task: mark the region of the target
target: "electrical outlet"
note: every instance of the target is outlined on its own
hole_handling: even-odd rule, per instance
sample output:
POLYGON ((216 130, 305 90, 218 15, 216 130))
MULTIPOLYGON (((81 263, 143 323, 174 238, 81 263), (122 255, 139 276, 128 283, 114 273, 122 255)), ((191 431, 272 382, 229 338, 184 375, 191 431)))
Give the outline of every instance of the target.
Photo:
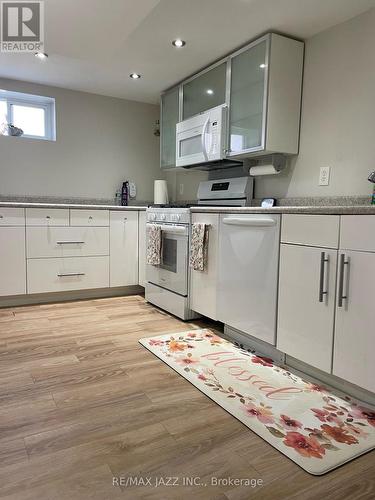
POLYGON ((319 185, 322 186, 327 186, 329 185, 330 177, 330 168, 329 166, 320 167, 319 185))
POLYGON ((184 194, 184 185, 185 184, 181 183, 179 185, 179 194, 182 195, 184 194))

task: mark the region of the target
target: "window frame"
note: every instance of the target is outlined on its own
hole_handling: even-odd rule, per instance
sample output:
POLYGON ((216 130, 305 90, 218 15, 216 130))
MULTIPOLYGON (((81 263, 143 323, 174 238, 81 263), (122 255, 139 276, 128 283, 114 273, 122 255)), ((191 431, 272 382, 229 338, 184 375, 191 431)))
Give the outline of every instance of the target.
MULTIPOLYGON (((8 124, 14 124, 12 106, 21 106, 40 109, 44 109, 44 119, 45 135, 41 136, 29 134, 24 134, 19 138, 24 138, 37 140, 56 141, 56 130, 55 107, 55 98, 40 96, 35 95, 9 91, 0 92, 0 101, 5 101, 7 109, 6 119, 8 124)), ((5 135, 7 137, 11 137, 13 136, 5 135)))

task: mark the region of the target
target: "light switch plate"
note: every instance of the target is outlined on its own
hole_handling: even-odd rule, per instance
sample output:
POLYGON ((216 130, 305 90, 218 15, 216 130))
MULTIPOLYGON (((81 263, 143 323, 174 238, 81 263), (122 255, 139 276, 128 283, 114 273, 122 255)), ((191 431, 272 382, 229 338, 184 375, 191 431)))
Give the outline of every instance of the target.
POLYGON ((329 185, 330 177, 330 168, 329 166, 320 167, 319 185, 322 186, 327 186, 329 185))

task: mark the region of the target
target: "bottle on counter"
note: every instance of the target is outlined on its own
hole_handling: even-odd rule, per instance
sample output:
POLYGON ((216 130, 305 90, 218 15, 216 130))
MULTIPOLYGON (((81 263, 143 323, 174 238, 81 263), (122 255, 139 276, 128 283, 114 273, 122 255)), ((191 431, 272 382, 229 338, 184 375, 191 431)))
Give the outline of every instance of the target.
POLYGON ((129 183, 130 182, 126 181, 122 183, 121 200, 121 205, 124 206, 128 206, 129 196, 129 183))
POLYGON ((370 182, 374 184, 373 189, 372 200, 372 204, 375 205, 375 171, 374 171, 369 175, 368 179, 370 182))

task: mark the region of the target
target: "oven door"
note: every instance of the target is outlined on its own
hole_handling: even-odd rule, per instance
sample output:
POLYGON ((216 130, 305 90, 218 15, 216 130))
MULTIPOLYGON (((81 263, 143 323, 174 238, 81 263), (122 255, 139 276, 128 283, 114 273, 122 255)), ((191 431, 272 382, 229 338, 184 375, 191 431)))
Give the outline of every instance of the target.
POLYGON ((147 264, 146 271, 146 278, 148 282, 166 289, 183 296, 187 296, 188 292, 188 227, 180 225, 161 224, 162 232, 161 263, 157 266, 147 264))

